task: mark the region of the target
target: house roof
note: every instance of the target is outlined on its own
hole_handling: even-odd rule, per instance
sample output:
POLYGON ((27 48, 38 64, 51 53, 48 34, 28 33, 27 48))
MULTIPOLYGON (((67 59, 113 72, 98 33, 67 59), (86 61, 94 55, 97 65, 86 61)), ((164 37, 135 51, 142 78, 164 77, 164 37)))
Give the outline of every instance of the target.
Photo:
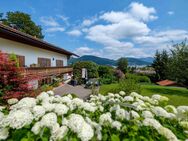
POLYGON ((79 56, 62 48, 56 46, 47 42, 32 36, 22 32, 10 27, 4 25, 0 23, 0 37, 14 41, 26 44, 40 48, 48 50, 59 53, 68 55, 71 56, 69 55, 79 56))
POLYGON ((164 80, 157 82, 158 85, 165 86, 170 86, 178 84, 177 83, 173 81, 169 80, 164 80))

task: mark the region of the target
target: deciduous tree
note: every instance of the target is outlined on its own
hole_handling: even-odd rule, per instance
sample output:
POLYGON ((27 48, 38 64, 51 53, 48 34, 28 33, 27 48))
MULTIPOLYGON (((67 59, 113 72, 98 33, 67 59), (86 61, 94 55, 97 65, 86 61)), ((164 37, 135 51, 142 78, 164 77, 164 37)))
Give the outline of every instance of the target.
POLYGON ((168 68, 169 58, 168 54, 166 50, 161 51, 163 52, 156 51, 155 57, 153 58, 155 58, 152 65, 154 68, 156 72, 156 78, 159 80, 163 80, 167 78, 168 68))
POLYGON ((4 24, 8 26, 13 26, 17 29, 23 32, 36 37, 42 39, 44 38, 44 35, 42 34, 42 30, 41 26, 35 24, 34 20, 33 22, 30 15, 22 12, 17 11, 15 12, 7 12, 5 17, 4 19, 2 14, 0 14, 0 19, 3 23, 4 24))
POLYGON ((118 58, 117 65, 117 69, 121 70, 123 73, 126 73, 128 68, 128 60, 125 58, 120 58, 119 60, 118 58))
POLYGON ((83 83, 82 78, 82 68, 86 68, 87 69, 88 77, 89 78, 96 78, 98 77, 98 73, 97 68, 98 70, 98 65, 96 63, 88 61, 79 61, 81 62, 76 62, 73 66, 73 72, 75 79, 77 79, 79 84, 83 83))
POLYGON ((35 78, 31 75, 32 76, 26 75, 24 75, 24 68, 19 67, 18 68, 17 63, 15 60, 11 60, 8 54, 0 52, 0 94, 4 99, 15 98, 19 98, 24 97, 29 91, 30 93, 31 88, 28 82, 34 79, 35 78))
POLYGON ((188 50, 188 46, 186 40, 181 43, 174 44, 172 49, 171 49, 168 54, 167 51, 163 50, 165 51, 159 52, 157 51, 155 55, 155 59, 152 66, 153 66, 155 70, 159 80, 166 79, 174 80, 180 84, 187 86, 188 86, 188 50))

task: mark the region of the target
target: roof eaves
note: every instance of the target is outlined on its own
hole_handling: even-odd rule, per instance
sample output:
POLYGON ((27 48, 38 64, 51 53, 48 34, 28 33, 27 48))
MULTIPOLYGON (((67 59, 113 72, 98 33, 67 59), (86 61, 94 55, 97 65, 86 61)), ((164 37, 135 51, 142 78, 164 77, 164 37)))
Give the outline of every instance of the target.
POLYGON ((73 53, 61 48, 47 42, 32 36, 17 30, 10 27, 6 26, 2 24, 0 24, 0 30, 4 30, 4 32, 5 32, 10 35, 10 34, 13 35, 17 37, 19 36, 19 37, 24 39, 28 41, 29 42, 34 42, 41 45, 45 46, 46 48, 47 50, 47 48, 55 51, 62 54, 73 55, 79 57, 77 54, 73 53))

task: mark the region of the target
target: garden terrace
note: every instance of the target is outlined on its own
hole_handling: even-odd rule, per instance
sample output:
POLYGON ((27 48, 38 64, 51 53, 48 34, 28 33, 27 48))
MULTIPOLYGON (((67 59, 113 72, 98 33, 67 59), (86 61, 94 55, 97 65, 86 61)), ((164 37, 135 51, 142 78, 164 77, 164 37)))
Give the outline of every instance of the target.
POLYGON ((71 73, 73 69, 70 67, 34 67, 32 68, 31 66, 30 68, 26 68, 25 70, 26 72, 24 73, 28 74, 31 74, 44 77, 49 76, 55 75, 57 76, 61 74, 67 73, 71 73))

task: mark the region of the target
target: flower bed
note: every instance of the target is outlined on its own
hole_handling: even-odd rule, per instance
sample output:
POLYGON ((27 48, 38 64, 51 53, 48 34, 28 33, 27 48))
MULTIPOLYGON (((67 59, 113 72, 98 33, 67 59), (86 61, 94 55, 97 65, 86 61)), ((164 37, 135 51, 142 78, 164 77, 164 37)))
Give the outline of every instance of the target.
POLYGON ((78 98, 74 98, 70 95, 64 96, 63 97, 56 95, 55 97, 52 91, 43 92, 36 98, 31 98, 27 97, 20 100, 15 99, 11 99, 7 102, 11 105, 9 111, 0 106, 0 140, 13 140, 15 141, 20 140, 24 141, 31 140, 49 140, 53 141, 58 140, 79 140, 86 141, 90 140, 94 141, 98 140, 109 141, 117 141, 121 140, 125 141, 132 140, 168 140, 172 141, 181 140, 186 140, 188 137, 188 106, 183 106, 175 107, 171 105, 166 105, 169 98, 158 95, 154 95, 150 98, 146 96, 142 96, 134 92, 127 96, 122 90, 119 94, 114 94, 110 93, 106 96, 101 95, 91 96, 89 100, 85 102, 78 98))

